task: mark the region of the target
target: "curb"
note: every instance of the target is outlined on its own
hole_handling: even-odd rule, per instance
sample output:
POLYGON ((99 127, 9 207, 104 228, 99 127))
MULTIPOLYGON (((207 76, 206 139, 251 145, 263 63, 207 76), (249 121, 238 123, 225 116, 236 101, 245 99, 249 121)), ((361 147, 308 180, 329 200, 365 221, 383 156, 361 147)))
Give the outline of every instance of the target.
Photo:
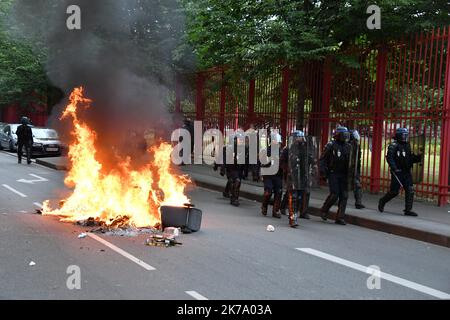
POLYGON ((41 159, 36 159, 36 164, 37 164, 56 170, 68 170, 67 166, 63 165, 53 164, 46 161, 40 160, 41 159))
MULTIPOLYGON (((373 220, 356 216, 350 214, 346 214, 345 221, 350 224, 366 228, 391 234, 429 243, 450 248, 450 236, 443 235, 394 224, 373 220)), ((210 183, 198 180, 191 176, 191 178, 197 186, 221 192, 223 191, 223 187, 210 183)), ((262 197, 253 193, 240 190, 240 196, 247 199, 261 202, 262 197)), ((308 213, 315 216, 321 216, 320 208, 315 207, 308 207, 308 213)), ((329 220, 334 219, 336 212, 331 210, 328 216, 329 220)))

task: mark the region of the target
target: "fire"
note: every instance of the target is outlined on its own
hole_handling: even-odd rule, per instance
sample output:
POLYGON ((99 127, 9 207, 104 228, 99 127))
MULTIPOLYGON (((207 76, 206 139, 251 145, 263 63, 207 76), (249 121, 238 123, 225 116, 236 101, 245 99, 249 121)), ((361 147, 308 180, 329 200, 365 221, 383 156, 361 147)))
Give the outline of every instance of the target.
POLYGON ((117 168, 106 173, 102 172, 102 165, 96 157, 97 152, 95 148, 96 134, 86 123, 79 119, 76 111, 80 108, 89 108, 92 101, 83 95, 83 87, 73 89, 70 98, 70 102, 63 113, 61 118, 71 118, 73 126, 72 134, 75 141, 70 145, 68 154, 71 165, 70 169, 64 181, 67 186, 73 188, 72 194, 66 199, 61 202, 61 207, 57 209, 50 208, 49 200, 44 201, 43 214, 62 216, 61 221, 73 222, 86 220, 92 218, 109 226, 121 221, 131 226, 137 227, 158 226, 161 221, 159 209, 161 205, 181 206, 190 202, 184 191, 190 180, 185 176, 174 174, 171 165, 171 159, 172 145, 163 142, 147 151, 152 155, 154 160, 137 171, 130 168, 130 161, 129 157, 117 164, 117 168))

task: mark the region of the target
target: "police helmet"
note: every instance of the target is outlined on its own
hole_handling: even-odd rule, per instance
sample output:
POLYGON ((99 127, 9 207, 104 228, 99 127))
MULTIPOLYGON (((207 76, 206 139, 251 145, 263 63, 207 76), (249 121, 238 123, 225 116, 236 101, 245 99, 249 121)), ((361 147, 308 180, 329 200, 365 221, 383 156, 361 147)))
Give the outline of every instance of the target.
POLYGON ((337 127, 335 132, 334 137, 336 141, 347 142, 349 141, 350 137, 350 133, 347 127, 339 126, 341 127, 337 127))
POLYGON ((27 117, 23 116, 22 118, 21 116, 21 122, 20 120, 21 124, 25 125, 29 124, 29 119, 27 117))
POLYGON ((396 130, 395 139, 399 142, 407 143, 406 142, 408 141, 409 133, 408 129, 406 128, 399 128, 396 130))

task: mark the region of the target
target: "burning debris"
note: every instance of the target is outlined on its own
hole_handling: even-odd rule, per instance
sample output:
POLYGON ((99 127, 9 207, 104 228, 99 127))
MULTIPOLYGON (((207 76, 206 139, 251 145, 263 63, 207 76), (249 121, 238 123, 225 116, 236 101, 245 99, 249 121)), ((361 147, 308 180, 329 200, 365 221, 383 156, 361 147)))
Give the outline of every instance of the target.
POLYGON ((97 136, 95 131, 77 116, 80 108, 88 109, 92 101, 83 95, 83 88, 75 88, 70 97, 70 102, 63 113, 61 119, 71 119, 73 128, 72 134, 74 141, 69 147, 70 170, 65 179, 65 184, 73 188, 73 192, 68 198, 61 200, 59 209, 52 209, 48 200, 44 202, 42 215, 54 215, 62 217, 61 221, 70 222, 79 222, 84 226, 114 229, 122 227, 140 228, 145 227, 161 228, 161 206, 181 207, 190 201, 185 194, 185 189, 190 181, 186 176, 174 173, 171 164, 172 145, 164 142, 146 151, 154 160, 139 169, 132 169, 130 163, 130 156, 123 159, 117 158, 117 164, 114 168, 106 170, 101 161, 102 155, 95 146, 97 136))

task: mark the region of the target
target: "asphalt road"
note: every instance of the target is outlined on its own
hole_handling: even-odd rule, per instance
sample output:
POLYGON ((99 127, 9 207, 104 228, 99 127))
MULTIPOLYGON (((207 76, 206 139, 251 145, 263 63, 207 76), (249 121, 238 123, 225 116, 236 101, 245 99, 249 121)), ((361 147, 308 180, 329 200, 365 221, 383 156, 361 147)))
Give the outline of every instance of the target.
POLYGON ((77 225, 59 222, 57 218, 33 214, 39 203, 46 199, 57 199, 68 192, 63 185, 64 173, 36 165, 18 165, 15 158, 0 151, 0 299, 259 299, 437 299, 450 297, 450 249, 349 225, 340 226, 314 218, 309 221, 302 220, 299 229, 288 228, 287 216, 280 220, 260 216, 258 203, 242 199, 240 208, 231 207, 220 193, 198 188, 189 193, 193 203, 203 211, 202 230, 196 233, 182 235, 179 239, 184 245, 168 248, 144 246, 145 236, 129 237, 98 235, 101 239, 90 237, 79 239, 78 235, 87 229, 77 225), (73 265, 78 266, 81 273, 81 289, 69 290, 66 284, 69 275, 66 268, 73 265), (367 266, 378 266, 381 271, 380 288, 368 289, 367 282, 377 285, 367 266), (274 232, 266 232, 268 223, 276 227, 274 232), (41 181, 29 183, 20 179, 41 181))

